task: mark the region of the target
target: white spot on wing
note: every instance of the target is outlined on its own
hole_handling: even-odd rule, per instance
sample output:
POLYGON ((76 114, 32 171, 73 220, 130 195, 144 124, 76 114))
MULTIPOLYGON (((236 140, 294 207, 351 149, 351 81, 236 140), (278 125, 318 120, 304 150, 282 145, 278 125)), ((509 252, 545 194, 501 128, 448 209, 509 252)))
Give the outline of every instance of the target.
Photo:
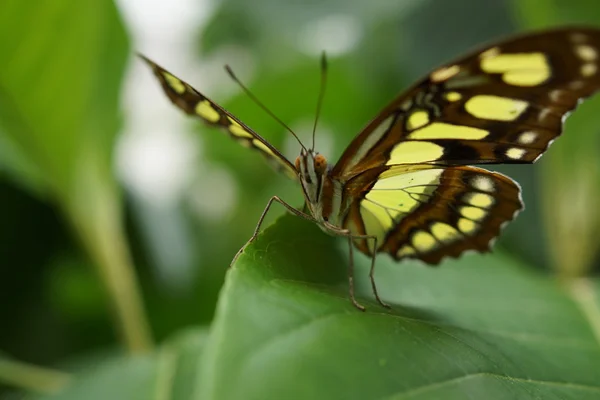
POLYGON ((593 75, 597 72, 597 65, 594 63, 590 62, 582 65, 580 71, 581 75, 585 77, 589 77, 593 75))
POLYGON ((506 152, 506 156, 509 158, 517 160, 518 159, 520 159, 525 155, 526 151, 525 149, 513 147, 514 148, 509 148, 506 152))
POLYGON ((585 61, 592 61, 596 59, 598 55, 598 53, 594 47, 587 45, 578 45, 575 49, 576 53, 578 57, 585 61))
POLYGON ((545 108, 540 111, 538 115, 538 120, 540 123, 544 121, 548 116, 552 114, 552 110, 548 108, 545 108))
POLYGON ((517 139, 518 143, 523 144, 530 144, 534 142, 538 134, 532 131, 526 131, 521 134, 517 139))
POLYGON ((451 78, 460 72, 460 66, 456 65, 451 66, 443 67, 435 71, 430 74, 430 79, 434 82, 442 82, 447 80, 451 78))
POLYGON ((499 47, 493 47, 481 53, 479 57, 482 59, 490 58, 495 57, 499 54, 500 54, 500 50, 499 47))
POLYGON ((490 192, 494 193, 495 189, 493 181, 490 177, 483 175, 477 175, 471 179, 471 184, 475 189, 486 192, 490 192))
POLYGON ((548 97, 549 95, 550 100, 554 102, 559 103, 561 102, 561 98, 565 93, 566 92, 560 89, 550 90, 548 97))

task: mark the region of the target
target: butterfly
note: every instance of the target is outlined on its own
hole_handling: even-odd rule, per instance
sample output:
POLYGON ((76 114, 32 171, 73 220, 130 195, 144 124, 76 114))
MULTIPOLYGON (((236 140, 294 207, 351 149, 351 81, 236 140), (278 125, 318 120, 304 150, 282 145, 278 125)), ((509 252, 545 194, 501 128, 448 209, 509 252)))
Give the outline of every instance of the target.
POLYGON ((260 153, 279 170, 299 183, 305 199, 305 209, 297 209, 275 195, 269 200, 247 245, 257 237, 264 217, 276 201, 292 213, 314 222, 324 231, 348 239, 350 249, 348 275, 350 300, 359 310, 366 310, 355 298, 352 247, 371 257, 370 280, 375 299, 383 306, 389 307, 379 296, 374 278, 376 253, 386 253, 396 260, 412 258, 434 265, 446 257, 456 257, 468 250, 487 252, 505 224, 513 219, 523 207, 520 186, 507 176, 470 165, 486 164, 534 163, 562 132, 564 119, 580 102, 600 89, 600 29, 572 27, 531 33, 498 42, 439 67, 393 100, 359 133, 345 150, 336 164, 329 164, 323 155, 303 145, 299 155, 293 163, 267 141, 236 117, 186 83, 144 56, 171 101, 179 108, 213 126, 220 127, 239 143, 260 153))

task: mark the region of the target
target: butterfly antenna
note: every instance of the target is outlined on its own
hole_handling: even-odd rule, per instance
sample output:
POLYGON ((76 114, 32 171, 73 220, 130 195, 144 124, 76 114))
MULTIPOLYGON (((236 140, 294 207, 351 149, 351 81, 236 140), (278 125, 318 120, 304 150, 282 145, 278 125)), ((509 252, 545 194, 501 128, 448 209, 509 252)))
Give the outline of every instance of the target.
POLYGON ((269 109, 260 101, 254 95, 237 77, 229 66, 230 65, 225 65, 225 69, 230 76, 254 102, 264 111, 269 115, 283 127, 294 136, 294 137, 305 151, 307 151, 306 147, 303 144, 298 137, 288 125, 286 124, 279 118, 269 109))
POLYGON ((315 147, 315 140, 316 130, 322 107, 323 100, 325 92, 327 76, 327 59, 324 50, 321 57, 321 79, 316 111, 315 119, 313 127, 312 136, 312 149, 316 148, 315 147))

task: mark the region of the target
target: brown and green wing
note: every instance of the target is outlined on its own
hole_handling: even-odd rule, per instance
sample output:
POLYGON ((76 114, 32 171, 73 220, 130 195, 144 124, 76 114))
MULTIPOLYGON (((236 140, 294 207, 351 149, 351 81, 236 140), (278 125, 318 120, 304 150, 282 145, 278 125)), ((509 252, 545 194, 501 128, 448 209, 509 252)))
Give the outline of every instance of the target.
POLYGON ((233 138, 246 147, 256 150, 262 154, 271 165, 293 179, 297 179, 297 173, 292 163, 288 160, 271 144, 230 113, 200 93, 190 85, 169 72, 144 56, 139 56, 149 65, 160 82, 165 93, 176 106, 188 114, 198 117, 209 125, 222 128, 233 138))
POLYGON ((345 227, 356 235, 370 235, 377 238, 377 248, 372 240, 358 239, 354 241, 358 249, 369 255, 376 251, 389 253, 394 259, 411 258, 420 259, 430 264, 437 264, 446 256, 456 257, 466 250, 488 251, 492 241, 499 233, 503 225, 514 218, 523 207, 520 196, 520 188, 513 180, 501 174, 470 166, 449 166, 422 165, 413 167, 401 166, 383 167, 381 171, 368 171, 373 177, 360 177, 356 180, 368 179, 371 183, 365 187, 360 200, 353 202, 344 222, 345 227))
POLYGON ((357 234, 375 236, 378 240, 377 248, 361 239, 355 242, 360 250, 369 254, 375 251, 387 252, 394 258, 416 258, 435 265, 445 256, 457 256, 466 250, 487 251, 503 225, 512 219, 522 207, 519 186, 509 178, 467 164, 533 163, 562 132, 564 119, 582 99, 600 90, 600 30, 592 28, 565 28, 526 35, 494 44, 437 69, 386 107, 352 142, 332 171, 332 178, 343 182, 346 201, 351 205, 342 225, 357 234))
POLYGON ((352 142, 333 169, 332 175, 343 182, 369 169, 384 165, 434 163, 444 165, 457 165, 534 162, 562 132, 564 119, 578 104, 580 100, 595 93, 600 87, 600 30, 592 28, 565 28, 522 36, 489 46, 435 70, 419 83, 391 102, 352 142))

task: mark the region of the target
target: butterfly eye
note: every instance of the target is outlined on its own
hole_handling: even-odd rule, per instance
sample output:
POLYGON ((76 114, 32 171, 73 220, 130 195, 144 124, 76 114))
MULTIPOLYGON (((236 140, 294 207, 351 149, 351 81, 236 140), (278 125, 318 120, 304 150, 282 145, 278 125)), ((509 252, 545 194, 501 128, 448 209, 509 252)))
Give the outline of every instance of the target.
POLYGON ((295 161, 295 167, 297 171, 300 171, 300 157, 298 156, 295 161))
POLYGON ((314 158, 314 162, 315 170, 318 174, 323 174, 325 171, 327 166, 327 162, 326 158, 322 155, 321 154, 317 154, 314 158))

